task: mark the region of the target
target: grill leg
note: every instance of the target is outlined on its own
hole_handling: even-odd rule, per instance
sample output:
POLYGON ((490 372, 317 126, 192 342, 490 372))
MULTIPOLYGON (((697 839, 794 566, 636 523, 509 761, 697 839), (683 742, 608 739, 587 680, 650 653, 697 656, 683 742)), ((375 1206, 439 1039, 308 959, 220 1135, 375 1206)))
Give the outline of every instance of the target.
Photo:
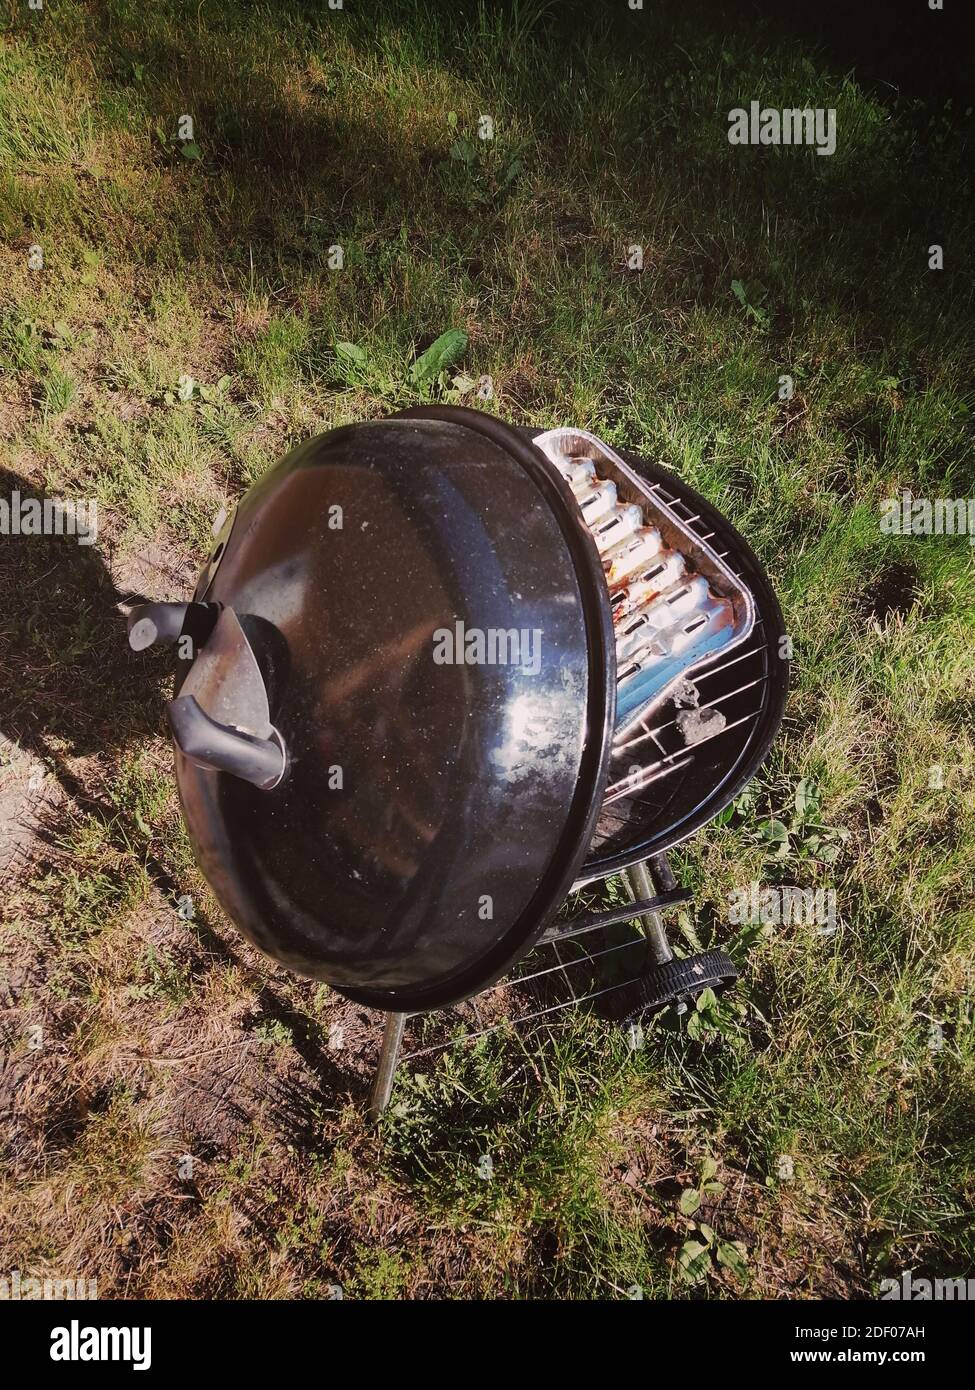
POLYGON ((661 853, 650 857, 648 861, 652 878, 659 892, 668 892, 673 890, 677 885, 675 877, 665 854, 661 853))
POLYGON ((365 1116, 369 1124, 377 1123, 387 1107, 390 1100, 407 1017, 407 1013, 389 1012, 386 1017, 381 1050, 365 1116))
MULTIPOLYGON (((657 891, 666 892, 675 886, 676 881, 664 856, 658 855, 649 860, 650 873, 645 862, 636 864, 625 870, 624 875, 636 902, 654 897, 657 891), (651 873, 656 883, 656 890, 651 879, 651 873)), ((661 915, 654 910, 645 914, 641 919, 646 928, 655 964, 664 964, 673 958, 661 915)))

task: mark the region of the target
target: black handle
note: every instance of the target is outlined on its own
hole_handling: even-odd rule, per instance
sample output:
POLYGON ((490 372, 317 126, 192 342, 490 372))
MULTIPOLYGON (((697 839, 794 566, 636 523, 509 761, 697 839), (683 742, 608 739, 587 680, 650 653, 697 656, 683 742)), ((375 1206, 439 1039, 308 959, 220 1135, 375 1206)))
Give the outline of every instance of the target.
POLYGON ((263 790, 270 790, 282 779, 286 765, 286 754, 279 738, 263 739, 219 723, 206 714, 194 696, 183 696, 170 701, 167 706, 167 713, 174 740, 185 756, 198 765, 212 770, 224 772, 248 782, 263 790))
POLYGON ((209 636, 219 615, 220 607, 216 604, 165 602, 152 602, 134 607, 128 615, 128 636, 130 647, 135 651, 142 651, 155 644, 173 645, 184 635, 190 636, 195 648, 203 645, 209 636))

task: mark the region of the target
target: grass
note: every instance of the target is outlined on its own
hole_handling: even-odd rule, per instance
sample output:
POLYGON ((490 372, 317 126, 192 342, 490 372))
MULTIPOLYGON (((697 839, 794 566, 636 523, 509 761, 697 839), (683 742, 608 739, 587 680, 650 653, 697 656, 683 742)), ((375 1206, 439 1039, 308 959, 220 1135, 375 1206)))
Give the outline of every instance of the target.
MULTIPOLYGON (((99 545, 3 541, 0 706, 4 780, 46 768, 28 842, 10 870, 2 910, 0 1247, 10 1268, 97 1276, 102 1296, 413 1297, 857 1297, 904 1269, 947 1277, 972 1269, 975 813, 972 809, 973 554, 964 537, 887 537, 878 524, 886 496, 967 497, 972 479, 971 111, 915 82, 878 80, 883 51, 841 51, 842 25, 818 34, 711 4, 627 7, 389 3, 330 12, 321 7, 51 2, 0 7, 0 429, 7 491, 98 499, 99 545), (484 407, 518 423, 577 423, 672 466, 744 529, 771 574, 795 643, 793 696, 770 763, 731 813, 676 856, 697 905, 678 932, 687 949, 722 944, 744 965, 741 987, 689 1030, 686 1018, 648 1024, 640 1048, 589 1016, 495 1035, 406 1067, 379 1137, 359 1117, 380 1021, 252 954, 221 917, 193 865, 174 800, 160 713, 166 663, 127 655, 118 603, 135 592, 186 593, 208 547, 212 518, 303 436, 424 399, 472 399, 484 376, 494 391, 484 407), (752 100, 837 108, 838 152, 730 147, 726 112, 752 100), (731 925, 729 895, 753 882, 834 889, 839 929, 731 925), (427 381, 412 366, 445 329, 467 334, 464 359, 427 381), (184 114, 194 119, 194 150, 176 138, 184 114), (944 245, 945 270, 927 269, 931 244, 944 245), (643 272, 625 269, 630 246, 643 247, 643 272)), ((0 781, 0 813, 21 814, 0 781)))

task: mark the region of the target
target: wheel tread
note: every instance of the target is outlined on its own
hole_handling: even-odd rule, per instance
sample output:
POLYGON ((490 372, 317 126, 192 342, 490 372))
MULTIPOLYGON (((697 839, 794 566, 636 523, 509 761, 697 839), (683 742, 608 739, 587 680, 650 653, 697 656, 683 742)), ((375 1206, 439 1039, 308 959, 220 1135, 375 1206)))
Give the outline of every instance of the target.
POLYGON ((654 965, 638 979, 622 986, 608 998, 606 1009, 609 1018, 624 1024, 635 1021, 646 1014, 657 1012, 676 1002, 681 997, 696 998, 708 987, 719 992, 733 984, 738 977, 738 971, 729 956, 721 950, 710 950, 682 959, 675 958, 661 965, 654 965))

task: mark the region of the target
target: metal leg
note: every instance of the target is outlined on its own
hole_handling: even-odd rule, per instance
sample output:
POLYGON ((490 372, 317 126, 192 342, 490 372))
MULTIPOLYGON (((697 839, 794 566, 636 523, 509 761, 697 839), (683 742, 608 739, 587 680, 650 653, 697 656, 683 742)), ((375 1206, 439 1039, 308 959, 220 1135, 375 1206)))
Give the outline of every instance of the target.
MULTIPOLYGON (((650 873, 645 862, 636 864, 625 870, 624 874, 635 902, 647 900, 655 895, 655 889, 651 877, 651 872, 660 891, 668 891, 674 887, 676 881, 664 856, 660 855, 650 860, 650 873)), ((671 960, 673 956, 660 913, 652 910, 639 919, 644 923, 655 963, 661 965, 671 960)))
POLYGON ((662 853, 650 857, 647 863, 649 867, 651 876, 659 892, 669 892, 676 888, 676 880, 666 855, 662 853))
POLYGON ((386 1016, 381 1050, 366 1112, 367 1121, 373 1125, 380 1119, 390 1100, 406 1022, 408 1015, 404 1013, 390 1012, 386 1016))

